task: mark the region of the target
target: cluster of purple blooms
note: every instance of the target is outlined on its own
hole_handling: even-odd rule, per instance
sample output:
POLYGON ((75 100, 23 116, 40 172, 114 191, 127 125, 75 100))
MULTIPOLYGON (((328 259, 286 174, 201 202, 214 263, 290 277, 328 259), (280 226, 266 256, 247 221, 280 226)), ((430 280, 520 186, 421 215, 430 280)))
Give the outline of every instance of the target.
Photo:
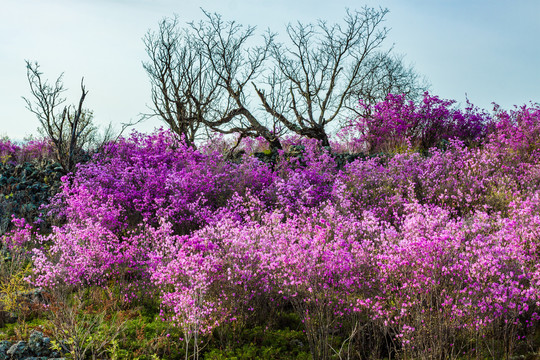
POLYGON ((10 163, 14 164, 26 162, 38 162, 45 160, 52 159, 54 155, 54 150, 52 145, 46 139, 40 138, 42 139, 33 139, 26 141, 21 145, 8 139, 0 139, 0 163, 10 163))
POLYGON ((251 155, 260 145, 250 138, 245 144, 242 162, 229 162, 217 142, 195 149, 186 145, 169 131, 158 131, 150 135, 136 133, 105 148, 93 161, 79 166, 75 174, 65 177, 63 188, 50 208, 66 221, 49 235, 32 235, 27 224, 18 220, 19 231, 12 233, 14 243, 38 243, 33 250, 34 275, 29 281, 45 289, 67 283, 71 286, 103 286, 113 281, 122 285, 126 302, 147 293, 161 300, 163 318, 182 328, 185 333, 207 334, 215 328, 248 316, 263 303, 292 304, 302 319, 314 358, 324 358, 328 352, 328 335, 334 329, 347 327, 352 335, 366 325, 391 339, 398 349, 444 357, 452 356, 456 344, 470 339, 516 337, 537 325, 540 297, 540 106, 532 105, 505 111, 497 108, 489 115, 470 106, 464 111, 452 108, 453 102, 426 95, 420 105, 409 102, 399 95, 373 106, 362 105, 364 114, 343 131, 349 142, 339 147, 393 155, 360 158, 339 169, 330 151, 309 140, 301 140, 303 155, 294 157, 282 152, 272 167, 251 155))

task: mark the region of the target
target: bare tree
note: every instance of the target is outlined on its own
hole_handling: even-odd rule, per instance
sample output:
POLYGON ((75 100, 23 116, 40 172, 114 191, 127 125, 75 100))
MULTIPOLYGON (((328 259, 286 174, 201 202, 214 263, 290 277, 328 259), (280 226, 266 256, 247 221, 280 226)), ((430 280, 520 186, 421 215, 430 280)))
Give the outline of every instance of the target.
POLYGON ((72 172, 84 153, 84 149, 94 138, 96 129, 92 123, 93 115, 90 111, 83 109, 83 104, 88 92, 84 87, 83 78, 81 82, 81 96, 77 106, 64 106, 61 111, 57 110, 66 100, 60 96, 65 91, 62 79, 63 74, 58 77, 53 85, 42 79, 42 74, 39 70, 39 64, 26 61, 27 71, 27 77, 34 102, 24 97, 28 109, 36 115, 41 125, 40 131, 51 141, 55 148, 57 160, 66 172, 72 172))
POLYGON ((253 109, 249 109, 249 84, 256 80, 258 76, 262 72, 275 36, 269 32, 264 37, 264 45, 248 47, 247 43, 254 34, 255 28, 250 26, 246 28, 234 21, 224 22, 219 14, 212 14, 203 11, 208 21, 203 21, 198 24, 190 23, 204 48, 213 70, 217 75, 219 87, 225 89, 228 95, 228 99, 225 103, 219 119, 205 122, 206 125, 215 130, 225 133, 239 133, 245 136, 261 136, 267 140, 272 148, 282 149, 278 136, 279 132, 275 122, 267 122, 257 117, 253 109))
POLYGON ((243 136, 263 136, 274 148, 282 148, 275 130, 257 118, 253 110, 248 107, 248 84, 257 77, 267 59, 273 35, 269 34, 265 39, 264 46, 248 47, 247 43, 254 33, 255 27, 245 27, 235 22, 224 22, 220 16, 203 11, 207 19, 198 23, 190 23, 189 27, 179 29, 177 18, 161 20, 158 33, 149 31, 144 40, 150 61, 142 64, 151 79, 152 89, 153 115, 161 117, 175 133, 183 136, 192 144, 202 127, 227 134, 239 133, 243 136))
POLYGON ((358 100, 365 97, 385 98, 385 91, 400 90, 410 87, 416 88, 416 74, 410 69, 399 68, 399 75, 395 68, 401 66, 400 59, 390 55, 390 51, 379 52, 389 30, 381 25, 388 9, 376 9, 365 7, 361 11, 347 12, 343 25, 336 24, 330 25, 320 20, 316 25, 299 23, 287 26, 287 34, 292 45, 288 47, 282 44, 275 44, 272 48, 272 57, 276 64, 272 77, 268 81, 270 92, 255 88, 265 110, 280 121, 286 128, 300 135, 321 140, 323 145, 329 145, 328 136, 328 125, 342 115, 344 110, 353 108, 358 100), (287 107, 282 113, 267 99, 276 97, 275 91, 281 92, 279 96, 281 104, 286 103, 287 107), (288 88, 284 94, 283 87, 288 88))
POLYGON ((151 79, 153 111, 150 115, 161 117, 175 133, 185 136, 185 141, 192 145, 205 119, 211 116, 213 109, 211 105, 216 102, 223 92, 217 85, 217 77, 201 45, 187 29, 179 30, 178 23, 177 17, 170 19, 163 19, 160 23, 158 32, 149 31, 143 39, 150 61, 142 64, 151 79))
POLYGON ((328 145, 329 125, 354 108, 360 98, 370 101, 383 100, 389 92, 405 92, 413 96, 422 87, 418 82, 418 76, 411 67, 404 66, 401 58, 380 50, 389 30, 381 25, 388 10, 364 7, 361 11, 347 12, 343 25, 325 23, 288 25, 287 32, 291 47, 276 43, 276 35, 269 31, 263 36, 264 42, 258 46, 251 46, 255 32, 255 27, 245 27, 233 21, 226 22, 218 15, 203 11, 206 19, 179 30, 177 18, 161 21, 158 33, 149 32, 144 40, 151 61, 143 64, 152 81, 153 115, 159 115, 177 134, 184 134, 189 141, 193 141, 196 132, 204 128, 227 133, 239 133, 243 136, 262 136, 275 148, 282 148, 278 136, 286 131, 321 140, 323 145, 328 145))
MULTIPOLYGON (((412 66, 404 65, 403 56, 389 53, 390 52, 379 52, 372 55, 368 61, 371 64, 366 66, 371 70, 355 90, 352 95, 354 99, 362 100, 366 104, 374 104, 385 99, 388 94, 404 94, 411 99, 416 99, 421 97, 424 92, 428 89, 429 85, 426 79, 418 74, 412 66)), ((349 107, 350 109, 357 112, 356 107, 349 107)))

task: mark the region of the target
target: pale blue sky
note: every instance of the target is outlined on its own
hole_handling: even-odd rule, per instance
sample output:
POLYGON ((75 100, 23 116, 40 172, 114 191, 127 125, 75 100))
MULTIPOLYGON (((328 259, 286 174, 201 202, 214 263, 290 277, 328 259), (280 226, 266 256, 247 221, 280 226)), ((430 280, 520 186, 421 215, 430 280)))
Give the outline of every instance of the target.
MULTIPOLYGON (((496 102, 506 108, 531 101, 540 103, 540 0, 372 0, 360 1, 338 0, 326 1, 286 0, 216 0, 194 1, 153 0, 0 0, 0 134, 19 139, 31 134, 37 134, 38 121, 26 108, 21 96, 30 96, 26 78, 25 59, 39 62, 45 77, 53 80, 64 71, 64 84, 70 90, 65 93, 69 103, 76 103, 80 95, 79 84, 83 75, 88 92, 86 107, 94 110, 97 124, 118 124, 136 119, 150 101, 149 82, 141 64, 146 58, 142 38, 149 28, 155 29, 160 19, 177 13, 184 22, 201 19, 200 7, 221 14, 225 19, 256 26, 261 32, 268 27, 279 33, 284 33, 285 24, 299 20, 307 22, 325 19, 332 23, 342 20, 346 8, 359 9, 364 5, 386 7, 390 10, 385 25, 391 29, 386 45, 391 46, 430 81, 433 94, 465 102, 465 93, 473 103, 481 107, 491 109, 491 102, 496 102)), ((156 119, 137 126, 142 132, 163 124, 156 119)))

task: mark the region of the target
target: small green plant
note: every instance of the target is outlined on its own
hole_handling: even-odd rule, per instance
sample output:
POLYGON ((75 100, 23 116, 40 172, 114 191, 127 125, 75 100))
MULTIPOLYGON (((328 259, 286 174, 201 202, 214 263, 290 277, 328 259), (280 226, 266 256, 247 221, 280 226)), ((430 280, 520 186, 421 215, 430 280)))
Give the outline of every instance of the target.
MULTIPOLYGON (((92 298, 94 289, 90 289, 90 293, 83 291, 50 294, 49 298, 51 305, 49 314, 52 326, 51 330, 56 341, 57 347, 65 346, 71 358, 77 360, 86 359, 89 355, 94 359, 103 357, 118 345, 114 343, 125 327, 125 322, 122 317, 122 312, 119 312, 114 303, 114 299, 106 298, 100 303, 94 303, 96 296, 92 298)), ((118 351, 113 350, 116 354, 118 351)))
POLYGON ((10 160, 11 156, 10 154, 5 154, 0 157, 0 162, 4 165, 10 160))
POLYGON ((28 289, 29 285, 25 278, 31 274, 31 265, 29 262, 25 267, 17 271, 10 277, 1 281, 0 286, 0 303, 4 311, 18 313, 22 311, 27 307, 24 302, 20 299, 22 294, 28 289))
POLYGON ((5 245, 13 240, 5 236, 1 238, 2 247, 0 251, 0 326, 10 318, 24 316, 28 315, 30 308, 29 303, 24 296, 29 294, 30 286, 26 280, 32 271, 32 265, 28 258, 28 253, 26 248, 16 245, 9 248, 5 245))

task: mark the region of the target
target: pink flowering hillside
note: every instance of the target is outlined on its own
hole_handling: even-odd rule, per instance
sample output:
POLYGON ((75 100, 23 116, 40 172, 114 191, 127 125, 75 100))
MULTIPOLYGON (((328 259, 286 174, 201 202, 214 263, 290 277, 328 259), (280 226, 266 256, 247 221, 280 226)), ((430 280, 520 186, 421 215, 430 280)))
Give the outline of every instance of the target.
MULTIPOLYGON (((373 106, 361 105, 361 115, 349 126, 346 144, 343 131, 333 143, 333 149, 355 149, 344 165, 337 161, 337 154, 313 140, 296 138, 284 139, 285 151, 277 151, 273 162, 265 162, 255 155, 267 145, 249 138, 239 145, 239 155, 231 157, 224 140, 190 147, 167 129, 148 134, 137 133, 108 145, 88 163, 79 165, 76 172, 63 178, 62 189, 47 208, 60 224, 48 233, 36 233, 30 223, 15 219, 16 228, 3 239, 11 249, 26 247, 32 260, 32 271, 25 279, 45 293, 68 291, 79 294, 98 288, 117 300, 118 309, 153 309, 167 329, 183 352, 170 358, 222 358, 234 356, 235 344, 259 344, 262 352, 251 353, 252 358, 373 359, 393 358, 422 359, 506 358, 535 352, 540 306, 540 106, 523 106, 508 112, 497 107, 490 115, 468 104, 465 110, 428 93, 418 105, 396 94, 373 106), (284 321, 287 313, 287 331, 298 331, 298 338, 267 344, 277 324, 284 321), (273 353, 279 347, 288 356, 273 353)), ((2 155, 17 151, 13 146, 4 144, 2 155)))

